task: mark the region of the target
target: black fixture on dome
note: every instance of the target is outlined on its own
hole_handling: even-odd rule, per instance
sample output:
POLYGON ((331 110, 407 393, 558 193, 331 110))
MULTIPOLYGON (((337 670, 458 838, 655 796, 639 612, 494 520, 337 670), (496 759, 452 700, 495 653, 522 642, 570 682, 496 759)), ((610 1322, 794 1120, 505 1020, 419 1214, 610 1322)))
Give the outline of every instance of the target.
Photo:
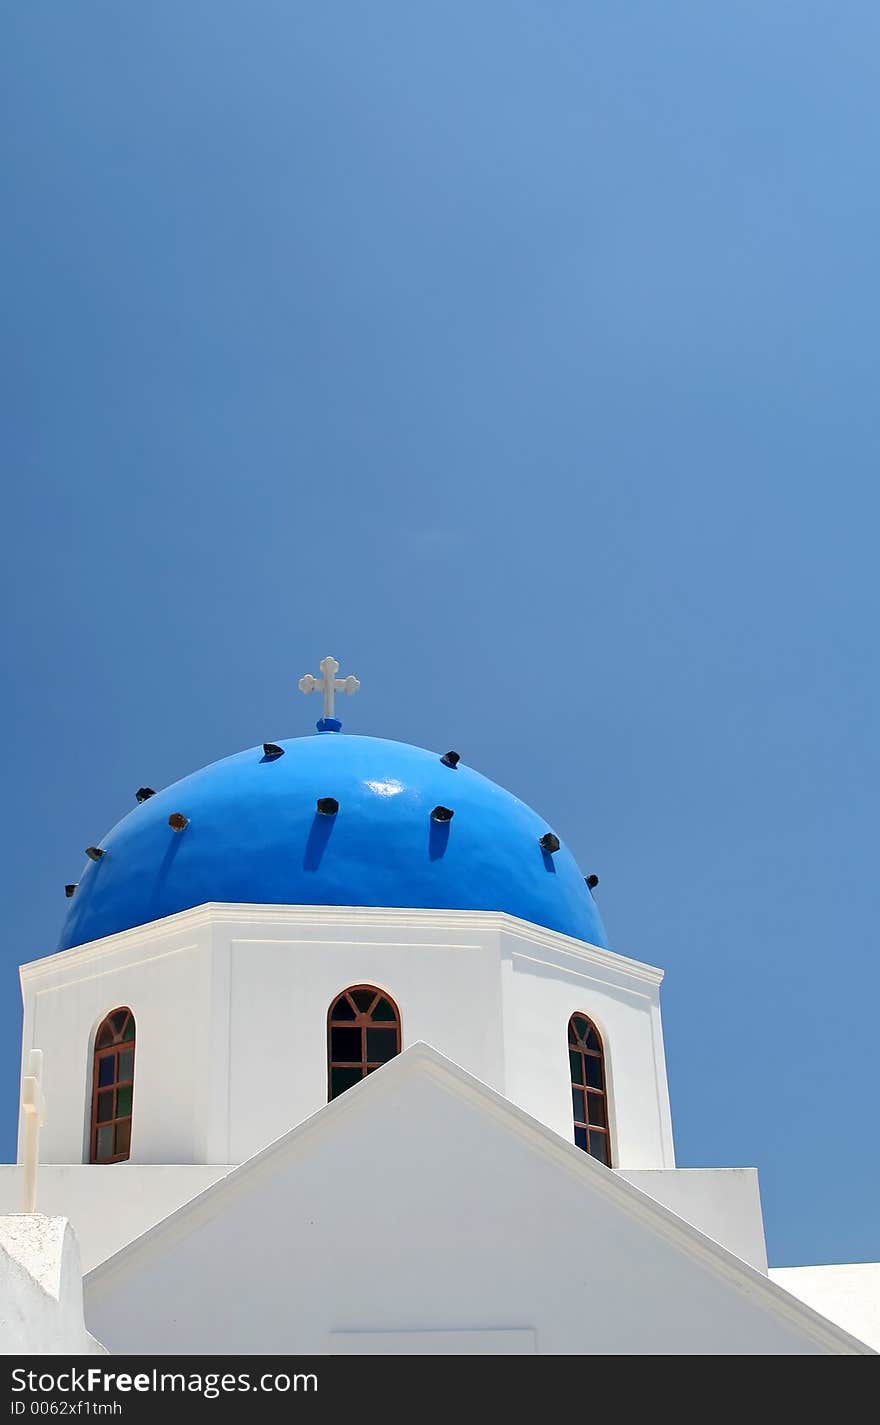
POLYGON ((92 861, 97 862, 106 854, 105 850, 96 846, 90 846, 86 848, 85 853, 92 861))
POLYGON ((439 805, 434 807, 431 813, 431 819, 436 822, 441 823, 448 823, 454 817, 454 811, 446 806, 439 805))
POLYGON ((262 746, 265 757, 270 760, 275 760, 284 755, 284 749, 278 745, 271 742, 264 742, 262 746))
POLYGON ((317 799, 316 806, 318 814, 329 816, 335 816, 339 810, 339 803, 337 799, 332 797, 322 797, 317 799))
POLYGON ((541 837, 539 842, 544 852, 551 854, 555 854, 560 848, 561 843, 558 837, 552 832, 548 831, 541 837))
POLYGON ((64 889, 66 898, 71 899, 76 892, 78 883, 70 883, 65 885, 64 889))
POLYGON ((135 795, 137 803, 140 804, 157 794, 151 787, 142 786, 136 791, 135 795))
POLYGON ((590 874, 585 879, 586 884, 591 892, 599 885, 599 877, 594 874, 590 874))
POLYGON ((448 751, 440 757, 440 761, 446 766, 453 769, 457 766, 460 761, 460 754, 454 751, 448 751))
POLYGON ((168 818, 168 825, 177 833, 182 832, 189 825, 189 820, 182 812, 174 812, 168 818))

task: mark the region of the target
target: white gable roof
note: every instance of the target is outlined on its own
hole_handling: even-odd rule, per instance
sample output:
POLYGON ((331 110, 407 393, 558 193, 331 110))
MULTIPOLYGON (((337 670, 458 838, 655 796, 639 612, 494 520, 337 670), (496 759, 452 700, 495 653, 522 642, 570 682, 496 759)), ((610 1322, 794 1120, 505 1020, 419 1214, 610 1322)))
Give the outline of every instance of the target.
POLYGON ((109 1259, 85 1278, 90 1328, 115 1351, 323 1353, 362 1334, 373 1351, 386 1333, 390 1352, 403 1332, 446 1333, 461 1344, 469 1332, 531 1333, 541 1353, 868 1354, 868 1348, 432 1049, 419 1043, 308 1119, 109 1259))

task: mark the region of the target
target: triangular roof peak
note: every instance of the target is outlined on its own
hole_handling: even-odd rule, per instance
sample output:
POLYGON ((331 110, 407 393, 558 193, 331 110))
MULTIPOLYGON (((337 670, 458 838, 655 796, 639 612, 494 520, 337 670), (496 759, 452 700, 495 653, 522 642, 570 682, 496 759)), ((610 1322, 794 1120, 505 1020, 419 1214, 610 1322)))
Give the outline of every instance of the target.
POLYGON ((97 1295, 159 1249, 185 1237, 191 1229, 216 1217, 229 1204, 289 1160, 305 1152, 322 1137, 341 1129, 353 1114, 367 1113, 401 1088, 405 1082, 427 1076, 445 1092, 485 1114, 558 1169, 614 1202, 620 1210, 741 1292, 753 1298, 760 1307, 799 1328, 823 1349, 840 1354, 875 1354, 870 1348, 794 1297, 621 1176, 596 1161, 426 1043, 418 1042, 306 1119, 97 1267, 86 1278, 86 1286, 97 1295))

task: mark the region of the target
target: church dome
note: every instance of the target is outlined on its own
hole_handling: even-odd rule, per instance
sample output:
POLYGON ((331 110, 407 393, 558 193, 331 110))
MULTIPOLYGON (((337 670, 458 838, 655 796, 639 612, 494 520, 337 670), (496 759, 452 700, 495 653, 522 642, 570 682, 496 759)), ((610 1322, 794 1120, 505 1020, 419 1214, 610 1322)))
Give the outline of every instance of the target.
POLYGON ((575 860, 564 845, 546 851, 540 841, 552 828, 523 802, 463 763, 451 767, 435 752, 393 741, 323 730, 316 735, 282 741, 272 753, 259 746, 218 761, 143 799, 95 848, 72 898, 58 949, 64 949, 135 927, 207 902, 421 908, 501 911, 595 944, 606 944, 600 916, 575 860))

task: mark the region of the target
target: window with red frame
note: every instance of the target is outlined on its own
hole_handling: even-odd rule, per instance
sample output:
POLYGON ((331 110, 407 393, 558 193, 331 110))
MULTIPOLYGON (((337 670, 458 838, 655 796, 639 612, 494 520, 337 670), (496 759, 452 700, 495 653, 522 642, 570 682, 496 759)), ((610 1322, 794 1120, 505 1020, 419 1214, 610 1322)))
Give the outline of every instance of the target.
POLYGON ((333 1099, 371 1072, 398 1054, 401 1047, 401 1022, 399 1010, 391 997, 375 987, 359 985, 345 991, 332 1003, 328 1016, 328 1101, 333 1099))
POLYGON ((93 1068, 90 1153, 90 1163, 108 1163, 126 1161, 130 1155, 133 1097, 135 1044, 135 1021, 130 1009, 123 1007, 111 1012, 101 1024, 96 1035, 93 1068))
POLYGON ((604 1053, 600 1035, 591 1020, 582 1014, 576 1014, 570 1019, 568 1038, 574 1121, 574 1140, 576 1145, 610 1168, 612 1160, 609 1127, 604 1053))

